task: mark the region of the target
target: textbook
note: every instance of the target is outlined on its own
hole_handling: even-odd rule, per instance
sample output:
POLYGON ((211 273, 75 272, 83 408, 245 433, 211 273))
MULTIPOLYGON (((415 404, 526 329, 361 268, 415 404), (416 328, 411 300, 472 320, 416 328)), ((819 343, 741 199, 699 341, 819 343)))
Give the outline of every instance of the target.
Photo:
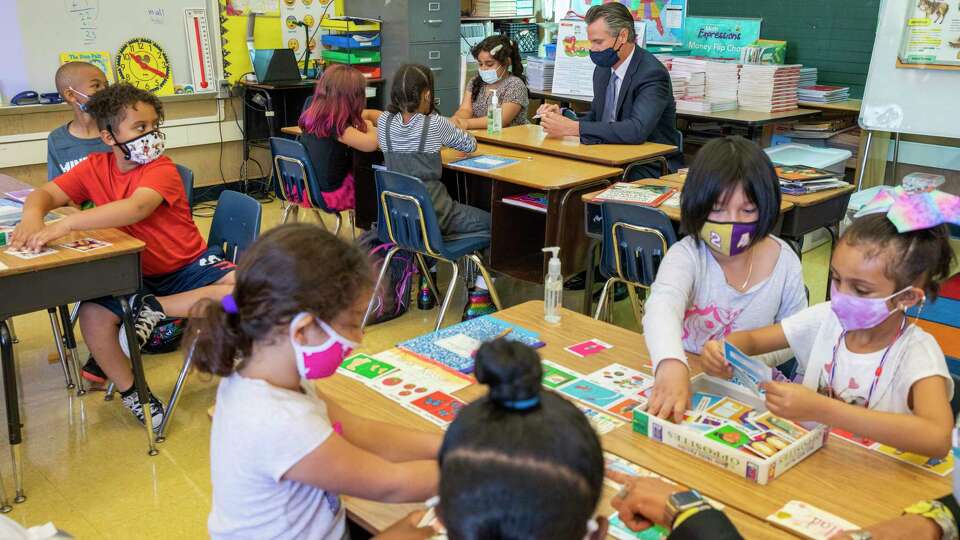
POLYGON ((498 169, 518 162, 519 160, 510 158, 492 155, 479 155, 458 160, 450 163, 450 165, 462 168, 483 171, 498 169))
POLYGON ((547 213, 547 194, 540 192, 533 192, 529 193, 503 197, 503 203, 509 205, 516 206, 533 210, 543 213, 547 213))
POLYGON ((780 180, 794 182, 798 182, 828 178, 833 178, 835 174, 828 171, 802 165, 776 165, 775 170, 780 180))
POLYGON ((654 207, 658 206, 670 197, 676 190, 676 188, 666 186, 652 185, 639 185, 621 182, 615 184, 606 190, 595 196, 594 202, 618 202, 648 206, 654 207))

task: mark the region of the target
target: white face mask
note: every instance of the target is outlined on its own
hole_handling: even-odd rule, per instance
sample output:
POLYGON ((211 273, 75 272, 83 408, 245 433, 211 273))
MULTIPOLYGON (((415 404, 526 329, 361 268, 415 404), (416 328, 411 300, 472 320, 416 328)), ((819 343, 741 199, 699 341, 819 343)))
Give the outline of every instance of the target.
POLYGON ((80 103, 78 101, 78 106, 81 112, 88 112, 88 108, 87 104, 90 100, 90 96, 73 88, 71 85, 67 87, 76 94, 84 98, 84 102, 80 103))
POLYGON ((328 339, 322 345, 300 345, 294 337, 296 326, 302 318, 307 317, 308 313, 302 312, 291 321, 289 333, 290 341, 294 351, 298 371, 302 379, 318 379, 332 376, 341 364, 359 344, 340 335, 331 326, 318 319, 314 319, 327 335, 328 339))
POLYGON ((159 158, 163 153, 165 146, 165 136, 158 130, 154 130, 146 133, 140 136, 125 142, 120 142, 113 133, 112 128, 107 127, 119 147, 123 153, 125 158, 141 165, 145 165, 159 158))
POLYGON ((486 70, 480 69, 478 72, 481 79, 484 83, 489 84, 493 84, 499 80, 499 68, 490 70, 486 70))

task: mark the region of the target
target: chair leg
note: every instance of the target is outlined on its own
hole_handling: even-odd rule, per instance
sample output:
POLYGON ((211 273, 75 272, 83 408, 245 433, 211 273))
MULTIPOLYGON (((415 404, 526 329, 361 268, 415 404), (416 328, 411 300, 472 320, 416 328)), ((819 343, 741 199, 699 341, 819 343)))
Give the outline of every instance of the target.
POLYGON ((287 203, 287 205, 283 212, 281 219, 281 224, 286 224, 292 216, 294 222, 296 222, 298 216, 299 206, 295 204, 291 203, 287 203))
POLYGON ((421 272, 427 281, 428 285, 434 298, 440 299, 439 289, 434 281, 431 273, 428 268, 425 260, 422 254, 416 253, 415 255, 421 272))
POLYGON ((156 438, 157 443, 165 441, 165 431, 181 396, 182 389, 192 364, 192 359, 195 347, 191 347, 184 358, 184 362, 170 398, 169 399, 165 413, 160 425, 156 438))
POLYGON ((451 264, 452 270, 451 278, 436 322, 434 331, 438 331, 440 328, 447 310, 452 299, 453 294, 459 275, 459 267, 455 261, 446 261, 451 264))
POLYGON ((60 329, 60 323, 56 308, 48 308, 48 313, 54 340, 65 380, 66 389, 71 389, 75 388, 75 384, 72 378, 68 364, 64 342, 60 329))
POLYGON ((631 303, 637 323, 642 330, 642 321, 644 312, 644 308, 642 303, 639 299, 635 284, 629 283, 626 284, 631 303))
POLYGON ((369 303, 361 325, 361 332, 366 324, 377 297, 376 291, 380 289, 384 278, 389 268, 390 263, 395 254, 400 251, 399 247, 395 246, 387 252, 385 257, 376 282, 375 281, 374 292, 369 303))
POLYGON ((11 343, 15 344, 19 343, 19 340, 15 330, 14 324, 14 320, 12 317, 6 320, 6 321, 9 332, 11 343))
POLYGON ((351 227, 352 237, 353 240, 356 240, 356 217, 354 209, 348 210, 348 215, 349 223, 351 227))
POLYGON ((116 386, 113 382, 109 382, 106 391, 104 398, 104 401, 111 401, 114 399, 114 395, 116 390, 116 386))
POLYGON ((341 230, 342 224, 342 217, 340 213, 339 212, 335 214, 336 222, 334 233, 333 234, 338 237, 341 230))
POLYGON ((615 283, 616 279, 614 278, 609 278, 605 283, 600 296, 597 307, 594 317, 595 320, 599 320, 603 312, 604 307, 606 303, 609 291, 611 285, 615 283))
POLYGON ((497 310, 502 310, 503 308, 498 294, 493 281, 487 269, 478 255, 474 254, 466 255, 477 267, 481 273, 488 287, 488 291, 490 292, 491 298, 497 310))

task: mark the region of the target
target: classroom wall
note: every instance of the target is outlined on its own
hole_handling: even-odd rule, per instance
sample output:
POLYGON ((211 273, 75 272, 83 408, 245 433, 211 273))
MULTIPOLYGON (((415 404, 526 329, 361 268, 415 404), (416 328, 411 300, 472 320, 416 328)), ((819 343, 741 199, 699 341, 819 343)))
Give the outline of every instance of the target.
POLYGON ((762 17, 761 38, 788 41, 787 62, 818 67, 818 82, 822 84, 850 86, 852 97, 862 97, 873 46, 879 13, 880 0, 688 0, 688 14, 702 16, 762 17))

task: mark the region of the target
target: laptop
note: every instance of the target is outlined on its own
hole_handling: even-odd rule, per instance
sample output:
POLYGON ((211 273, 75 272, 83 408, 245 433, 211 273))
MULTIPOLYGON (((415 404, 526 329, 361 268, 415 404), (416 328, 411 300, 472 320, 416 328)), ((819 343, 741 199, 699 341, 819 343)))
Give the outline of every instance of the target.
POLYGON ((256 49, 254 55, 253 65, 255 74, 259 83, 298 83, 302 81, 293 49, 256 49))

